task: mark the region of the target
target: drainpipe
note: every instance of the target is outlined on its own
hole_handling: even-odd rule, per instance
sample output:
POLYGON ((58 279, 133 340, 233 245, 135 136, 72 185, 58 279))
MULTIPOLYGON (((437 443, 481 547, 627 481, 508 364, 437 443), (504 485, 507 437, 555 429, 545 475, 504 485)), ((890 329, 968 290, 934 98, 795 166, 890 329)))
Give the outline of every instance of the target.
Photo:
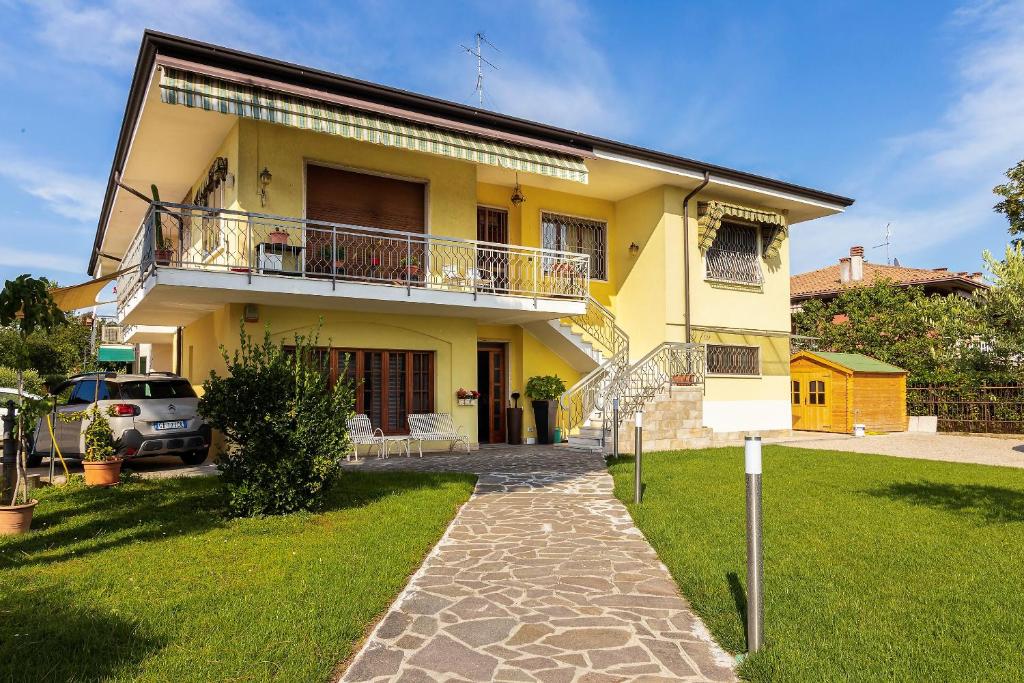
POLYGON ((684 259, 684 304, 685 326, 685 343, 692 343, 690 283, 690 273, 688 239, 689 226, 688 221, 688 209, 689 201, 709 184, 710 176, 709 172, 705 171, 702 183, 689 193, 683 200, 683 214, 684 228, 683 237, 684 259))

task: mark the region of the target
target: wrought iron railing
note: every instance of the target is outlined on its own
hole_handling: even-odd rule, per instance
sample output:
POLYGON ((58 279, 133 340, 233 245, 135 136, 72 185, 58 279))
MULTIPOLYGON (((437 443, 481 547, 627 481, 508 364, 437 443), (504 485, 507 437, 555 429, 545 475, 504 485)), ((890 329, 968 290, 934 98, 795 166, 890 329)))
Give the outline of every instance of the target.
POLYGON ((565 320, 582 330, 593 343, 600 347, 605 359, 599 366, 578 381, 560 397, 563 424, 570 430, 577 428, 589 419, 595 410, 604 411, 606 399, 616 383, 629 368, 629 336, 616 324, 614 315, 590 296, 585 313, 565 320))
POLYGON ((707 279, 733 283, 759 285, 763 283, 763 274, 757 253, 742 252, 711 248, 705 254, 707 279))
POLYGON ((673 342, 663 342, 630 367, 628 372, 616 388, 620 399, 620 414, 623 420, 644 408, 644 404, 668 386, 699 386, 704 384, 706 373, 706 348, 704 344, 673 342))
POLYGON ((154 268, 164 267, 255 275, 271 275, 336 282, 354 282, 405 287, 410 293, 416 288, 541 298, 587 300, 591 270, 588 256, 576 253, 277 216, 170 203, 153 203, 124 257, 123 266, 140 265, 139 269, 119 280, 118 299, 122 307, 154 268))

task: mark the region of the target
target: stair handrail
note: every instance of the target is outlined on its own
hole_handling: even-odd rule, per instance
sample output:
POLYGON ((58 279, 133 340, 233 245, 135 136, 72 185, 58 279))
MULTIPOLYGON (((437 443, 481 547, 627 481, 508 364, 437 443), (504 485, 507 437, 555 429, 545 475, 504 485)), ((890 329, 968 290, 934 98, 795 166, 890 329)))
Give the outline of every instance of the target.
POLYGON ((706 345, 697 343, 673 342, 662 342, 630 367, 614 389, 620 402, 620 419, 625 419, 643 408, 644 404, 672 383, 673 377, 682 376, 686 385, 704 385, 706 373, 706 345))
POLYGON ((580 328, 606 352, 604 361, 563 393, 559 399, 563 424, 568 431, 583 424, 596 409, 604 410, 609 388, 616 385, 619 379, 629 369, 629 336, 616 322, 614 314, 592 297, 588 295, 586 313, 567 318, 566 322, 580 328))

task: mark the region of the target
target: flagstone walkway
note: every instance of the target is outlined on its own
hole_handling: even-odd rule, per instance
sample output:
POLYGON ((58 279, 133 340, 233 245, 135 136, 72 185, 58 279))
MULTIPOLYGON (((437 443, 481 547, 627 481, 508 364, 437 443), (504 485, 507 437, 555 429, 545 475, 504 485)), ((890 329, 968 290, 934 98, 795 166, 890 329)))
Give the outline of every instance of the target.
POLYGON ((731 657, 720 649, 679 593, 668 572, 612 492, 612 480, 601 456, 552 447, 485 448, 471 454, 429 454, 421 458, 366 459, 350 466, 369 470, 397 469, 465 471, 479 474, 475 493, 341 676, 341 681, 539 681, 545 683, 636 681, 735 681, 731 657))

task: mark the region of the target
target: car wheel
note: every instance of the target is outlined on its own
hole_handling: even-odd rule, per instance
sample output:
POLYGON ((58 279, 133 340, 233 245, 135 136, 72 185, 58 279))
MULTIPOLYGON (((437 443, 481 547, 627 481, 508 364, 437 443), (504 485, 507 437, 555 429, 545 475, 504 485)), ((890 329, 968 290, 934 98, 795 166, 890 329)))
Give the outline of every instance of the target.
POLYGON ((208 454, 208 450, 204 449, 205 450, 195 451, 188 453, 181 454, 180 457, 184 464, 189 465, 199 465, 206 461, 208 454))

